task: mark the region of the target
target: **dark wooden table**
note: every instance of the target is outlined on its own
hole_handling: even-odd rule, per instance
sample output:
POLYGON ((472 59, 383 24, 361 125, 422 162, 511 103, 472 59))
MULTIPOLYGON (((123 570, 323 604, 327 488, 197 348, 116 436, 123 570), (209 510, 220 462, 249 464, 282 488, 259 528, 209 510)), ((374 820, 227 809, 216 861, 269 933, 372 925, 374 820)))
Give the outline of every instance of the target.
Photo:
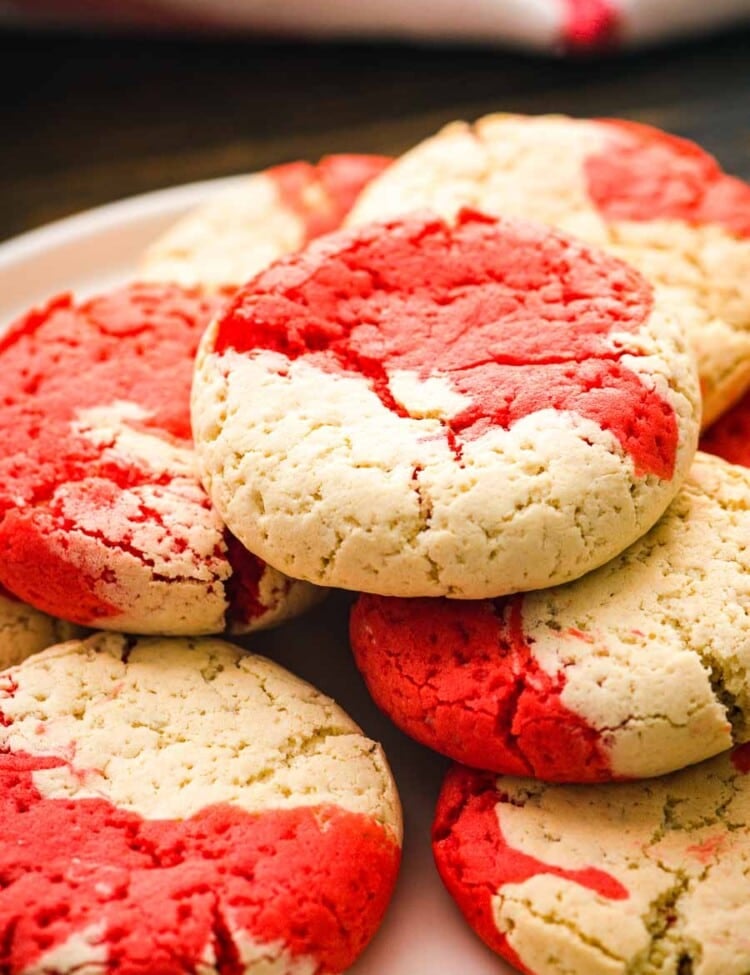
POLYGON ((618 115, 649 121, 702 142, 733 172, 750 178, 750 30, 737 30, 716 37, 609 60, 567 62, 488 49, 274 44, 29 36, 13 33, 0 34, 0 63, 4 70, 0 164, 0 240, 69 213, 120 197, 191 180, 257 169, 283 160, 348 150, 397 153, 453 117, 473 117, 492 110, 618 115))

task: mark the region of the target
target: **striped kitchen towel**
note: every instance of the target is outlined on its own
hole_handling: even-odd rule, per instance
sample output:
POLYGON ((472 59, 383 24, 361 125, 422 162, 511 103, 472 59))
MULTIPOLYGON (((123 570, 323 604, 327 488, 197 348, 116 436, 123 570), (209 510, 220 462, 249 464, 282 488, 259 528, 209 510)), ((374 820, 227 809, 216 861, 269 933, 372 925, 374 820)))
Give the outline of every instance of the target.
POLYGON ((139 0, 0 0, 0 23, 20 22, 27 25, 104 29, 133 28, 161 31, 224 32, 326 38, 392 38, 467 41, 516 45, 543 50, 602 50, 635 45, 691 33, 697 35, 730 22, 750 19, 750 0, 607 0, 139 0))

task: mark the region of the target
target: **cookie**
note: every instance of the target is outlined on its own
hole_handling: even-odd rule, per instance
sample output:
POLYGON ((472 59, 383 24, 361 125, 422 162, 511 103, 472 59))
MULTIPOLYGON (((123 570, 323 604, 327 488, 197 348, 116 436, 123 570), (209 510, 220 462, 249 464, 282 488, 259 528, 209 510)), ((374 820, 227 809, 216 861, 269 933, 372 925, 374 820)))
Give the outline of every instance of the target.
POLYGON ((301 249, 309 240, 339 227, 363 187, 391 162, 388 157, 343 154, 325 157, 315 166, 305 162, 296 162, 274 167, 246 178, 235 186, 218 194, 174 225, 148 248, 141 263, 140 278, 152 281, 172 281, 187 286, 201 285, 215 289, 238 286, 283 255, 301 249))
POLYGON ((76 636, 77 629, 69 624, 46 615, 25 604, 0 587, 0 671, 19 663, 29 656, 49 646, 76 636))
POLYGON ((745 975, 750 969, 750 944, 743 933, 750 922, 750 799, 750 744, 702 764, 646 783, 591 786, 550 786, 530 779, 502 778, 458 766, 448 774, 439 799, 433 831, 433 848, 439 873, 472 928, 490 947, 528 975, 745 975))
POLYGON ((312 587, 289 580, 249 553, 228 533, 199 483, 191 440, 189 402, 194 357, 201 333, 220 302, 174 286, 134 285, 79 303, 66 294, 20 318, 0 341, 0 372, 4 378, 0 419, 0 584, 43 612, 83 625, 143 633, 192 634, 251 629, 274 623, 305 608, 320 595, 312 587))
POLYGON ((730 462, 750 467, 750 393, 746 393, 733 407, 716 420, 708 430, 704 432, 700 442, 702 450, 719 456, 730 462))
POLYGON ((310 975, 340 972, 349 967, 377 929, 396 881, 401 843, 401 816, 395 785, 380 746, 368 739, 334 702, 272 662, 217 640, 130 639, 118 634, 103 634, 46 650, 0 676, 0 877, 0 969, 3 973, 109 971, 159 975, 204 972, 310 975))
POLYGON ((703 394, 703 420, 706 427, 750 385, 750 185, 723 173, 714 159, 694 144, 643 125, 617 120, 578 120, 557 116, 529 117, 494 114, 472 125, 455 122, 402 157, 365 190, 349 217, 353 225, 425 208, 447 216, 464 206, 546 222, 604 248, 633 264, 673 301, 697 355, 703 394))
POLYGON ((544 228, 463 211, 454 224, 417 216, 327 236, 262 273, 240 291, 211 324, 199 354, 193 391, 194 431, 206 486, 219 512, 243 544, 283 572, 310 582, 389 595, 480 598, 551 585, 582 574, 615 555, 651 527, 675 494, 692 460, 697 434, 698 393, 692 360, 682 342, 681 331, 639 274, 621 262, 544 228))
POLYGON ((657 526, 618 557, 584 578, 559 587, 496 601, 403 600, 361 595, 351 615, 351 642, 358 665, 377 704, 404 731, 422 743, 468 765, 514 775, 526 775, 554 781, 577 782, 655 776, 698 762, 750 737, 750 471, 699 452, 684 486, 657 526))

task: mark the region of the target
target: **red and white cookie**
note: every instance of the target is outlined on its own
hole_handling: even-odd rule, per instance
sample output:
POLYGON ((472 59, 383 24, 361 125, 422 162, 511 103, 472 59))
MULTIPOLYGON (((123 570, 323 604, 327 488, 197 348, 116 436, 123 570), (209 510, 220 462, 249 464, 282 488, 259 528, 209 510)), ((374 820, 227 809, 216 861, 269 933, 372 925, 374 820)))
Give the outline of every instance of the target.
POLYGON ((699 399, 694 367, 678 326, 640 275, 622 262, 540 226, 491 218, 464 210, 453 224, 417 216, 330 235, 258 275, 217 315, 201 345, 193 390, 193 427, 206 485, 217 509, 241 542, 283 572, 318 583, 391 595, 479 598, 546 586, 581 575, 615 555, 650 528, 675 495, 690 465, 697 438, 699 399))
POLYGON ((305 162, 295 162, 274 167, 246 178, 231 189, 222 191, 177 223, 149 247, 142 262, 140 278, 152 281, 173 281, 186 286, 200 285, 216 289, 240 285, 281 256, 299 250, 311 239, 338 228, 364 186, 390 163, 389 157, 343 154, 325 157, 315 166, 305 162))
POLYGON ((440 875, 472 928, 490 947, 527 975, 745 975, 750 969, 750 942, 744 934, 750 923, 750 744, 684 771, 644 783, 554 787, 529 779, 501 778, 459 766, 449 772, 440 795, 433 831, 433 850, 440 875))
POLYGON ((198 481, 190 432, 189 399, 194 357, 201 334, 219 302, 175 286, 136 285, 76 304, 67 294, 20 318, 0 340, 0 373, 3 377, 3 402, 0 414, 0 584, 36 608, 82 625, 146 633, 194 634, 258 628, 296 614, 318 598, 319 591, 288 579, 246 551, 229 535, 198 481))
POLYGON ((701 448, 710 453, 715 454, 733 463, 750 467, 750 392, 748 392, 731 408, 714 422, 701 438, 701 448))
POLYGON ((424 208, 448 216, 467 205, 488 212, 541 220, 602 247, 633 264, 674 301, 698 358, 704 401, 704 425, 708 425, 750 385, 750 185, 723 173, 716 161, 696 145, 647 126, 618 120, 579 120, 556 116, 492 115, 473 124, 453 123, 400 158, 365 190, 349 217, 351 224, 383 219, 424 208))
POLYGON ((6 975, 115 971, 128 975, 181 975, 185 972, 293 975, 328 975, 348 968, 376 931, 394 887, 400 857, 401 815, 395 785, 380 746, 368 739, 334 702, 272 662, 216 640, 129 639, 118 634, 103 634, 48 649, 0 676, 0 970, 6 975))
POLYGON ((426 745, 470 766, 516 775, 529 775, 553 781, 581 782, 660 775, 714 755, 750 737, 750 471, 699 453, 684 486, 657 526, 618 557, 596 571, 564 586, 497 601, 402 600, 362 595, 351 613, 351 640, 357 663, 377 704, 407 733, 426 745))
POLYGON ((0 586, 0 671, 19 663, 32 654, 76 635, 78 629, 65 622, 48 616, 17 599, 0 586))

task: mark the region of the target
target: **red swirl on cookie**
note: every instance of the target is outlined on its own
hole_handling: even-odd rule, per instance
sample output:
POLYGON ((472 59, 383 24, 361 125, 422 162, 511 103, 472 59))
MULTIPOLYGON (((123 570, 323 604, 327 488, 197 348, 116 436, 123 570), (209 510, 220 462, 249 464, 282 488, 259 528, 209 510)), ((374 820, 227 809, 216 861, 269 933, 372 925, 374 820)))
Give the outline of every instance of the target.
POLYGON ((33 783, 33 772, 65 765, 60 758, 0 753, 0 819, 3 825, 0 857, 0 970, 10 975, 31 971, 46 955, 93 930, 92 944, 106 945, 102 962, 123 975, 177 975, 203 964, 229 975, 249 970, 240 950, 245 938, 276 955, 281 944, 291 959, 302 958, 311 973, 335 973, 349 968, 374 933, 385 910, 398 872, 399 848, 375 820, 331 805, 250 813, 229 805, 214 805, 185 820, 146 820, 101 798, 70 800, 43 797, 33 783))
POLYGON ((392 387, 394 372, 411 371, 423 382, 433 376, 444 377, 467 404, 443 423, 445 435, 460 461, 462 443, 482 436, 494 427, 507 429, 520 419, 546 407, 574 413, 610 432, 632 458, 639 475, 672 476, 679 434, 673 408, 623 363, 616 333, 636 333, 652 314, 651 288, 639 274, 623 264, 542 229, 463 211, 454 226, 417 216, 333 236, 257 276, 220 314, 214 352, 274 350, 290 361, 303 358, 323 372, 362 376, 386 407, 401 416, 411 415, 392 387))
POLYGON ((536 876, 546 874, 567 879, 609 900, 622 900, 628 897, 628 890, 614 877, 597 867, 569 870, 549 864, 512 847, 503 836, 501 783, 493 775, 457 766, 446 777, 438 803, 432 834, 434 855, 441 878, 471 926, 492 949, 502 955, 523 972, 529 973, 496 925, 492 900, 505 885, 517 884, 536 876))
POLYGON ((661 219, 679 220, 692 225, 717 224, 740 238, 750 238, 750 185, 723 172, 717 161, 696 144, 643 124, 621 120, 598 120, 597 124, 607 130, 609 137, 604 147, 587 158, 584 166, 589 196, 607 220, 651 221, 661 219))
POLYGON ((548 674, 540 665, 523 630, 523 597, 492 601, 398 600, 362 594, 353 609, 351 619, 351 643, 357 663, 376 702, 409 736, 466 764, 511 774, 538 777, 551 781, 595 781, 611 779, 613 775, 606 750, 600 746, 600 732, 562 702, 565 673, 548 674))
POLYGON ((274 573, 277 583, 263 592, 270 570, 252 555, 228 548, 228 535, 199 484, 192 451, 189 406, 193 362, 200 336, 222 301, 171 285, 135 285, 77 304, 66 294, 17 320, 0 342, 0 368, 4 377, 0 431, 0 582, 19 597, 46 612, 80 623, 147 632, 216 632, 224 629, 229 579, 238 598, 229 617, 250 624, 261 622, 286 594, 288 580, 274 573))
POLYGON ((373 155, 341 154, 324 157, 316 166, 302 161, 289 163, 270 168, 263 174, 276 184, 282 204, 298 218, 304 227, 304 238, 306 242, 338 228, 364 187, 387 167, 392 160, 388 157, 373 155))

